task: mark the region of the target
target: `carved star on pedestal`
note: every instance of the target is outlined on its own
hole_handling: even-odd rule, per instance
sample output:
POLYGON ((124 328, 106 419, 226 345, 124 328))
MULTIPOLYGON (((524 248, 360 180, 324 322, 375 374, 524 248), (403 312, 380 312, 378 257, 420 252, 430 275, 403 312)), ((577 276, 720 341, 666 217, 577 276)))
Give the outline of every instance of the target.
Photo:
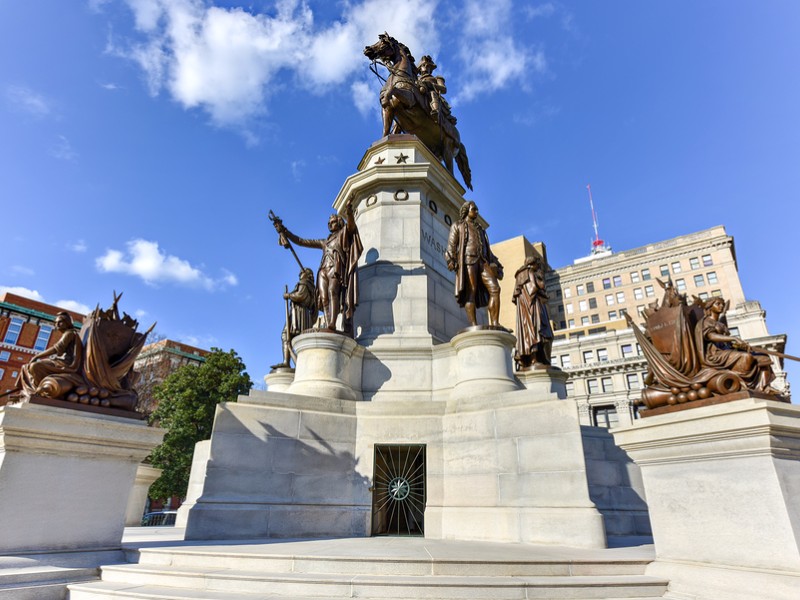
POLYGON ((384 157, 378 157, 375 162, 374 164, 379 165, 386 161, 384 157))
POLYGON ((406 164, 407 160, 410 157, 406 155, 402 154, 396 156, 395 158, 397 159, 397 164, 402 164, 400 163, 406 164))

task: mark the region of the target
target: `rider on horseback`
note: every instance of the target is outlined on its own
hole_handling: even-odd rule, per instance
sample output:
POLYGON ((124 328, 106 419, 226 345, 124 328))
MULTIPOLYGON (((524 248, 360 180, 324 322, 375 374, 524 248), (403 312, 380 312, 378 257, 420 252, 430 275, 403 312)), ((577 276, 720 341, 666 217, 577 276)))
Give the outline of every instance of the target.
POLYGON ((447 91, 444 77, 438 76, 434 76, 433 72, 437 67, 431 56, 425 54, 421 59, 418 69, 418 81, 420 92, 429 96, 430 100, 431 116, 438 119, 440 109, 443 117, 456 124, 456 118, 452 116, 449 104, 443 96, 447 91))

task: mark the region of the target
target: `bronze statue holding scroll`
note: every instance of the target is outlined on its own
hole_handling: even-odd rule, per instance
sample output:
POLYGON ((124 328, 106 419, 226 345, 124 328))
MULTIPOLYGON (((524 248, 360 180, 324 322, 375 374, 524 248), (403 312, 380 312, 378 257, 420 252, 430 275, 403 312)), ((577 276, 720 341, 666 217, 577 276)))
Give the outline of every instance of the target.
POLYGON ((291 369, 291 361, 296 361, 296 357, 291 345, 294 338, 305 331, 313 328, 318 316, 317 299, 313 271, 308 268, 302 268, 299 277, 299 281, 291 292, 287 290, 283 295, 286 305, 286 321, 281 335, 283 358, 282 362, 271 367, 272 370, 285 369, 291 369))
POLYGON ((443 78, 431 75, 436 66, 430 56, 425 56, 418 68, 409 48, 386 33, 379 35, 378 42, 364 49, 364 53, 373 63, 373 71, 380 77, 374 64, 379 63, 390 72, 380 93, 380 101, 383 119, 383 136, 405 132, 416 135, 446 167, 452 175, 454 160, 457 165, 466 186, 472 190, 471 172, 465 146, 461 141, 454 117, 450 114, 449 106, 441 96, 447 91, 443 78))
POLYGON ((343 217, 336 214, 331 215, 328 222, 329 236, 322 239, 306 239, 298 237, 284 226, 281 219, 272 215, 270 217, 279 236, 279 244, 291 249, 290 242, 305 247, 322 249, 323 254, 317 276, 316 290, 318 307, 323 311, 326 328, 335 332, 338 318, 342 316, 342 331, 349 335, 353 334, 352 319, 358 300, 358 281, 357 264, 363 248, 355 220, 351 199, 346 205, 343 217))
POLYGON ((487 234, 477 220, 478 209, 475 203, 471 201, 462 205, 458 222, 452 224, 448 240, 448 245, 445 257, 448 269, 456 272, 455 293, 458 304, 465 308, 471 326, 477 326, 476 308, 488 306, 489 326, 494 327, 501 327, 499 322, 500 300, 500 287, 499 282, 503 277, 503 267, 491 249, 487 234))
POLYGON ((551 350, 554 336, 547 309, 547 298, 542 261, 539 256, 531 256, 515 274, 515 284, 512 300, 516 306, 516 358, 522 370, 533 368, 545 368, 551 365, 551 350))

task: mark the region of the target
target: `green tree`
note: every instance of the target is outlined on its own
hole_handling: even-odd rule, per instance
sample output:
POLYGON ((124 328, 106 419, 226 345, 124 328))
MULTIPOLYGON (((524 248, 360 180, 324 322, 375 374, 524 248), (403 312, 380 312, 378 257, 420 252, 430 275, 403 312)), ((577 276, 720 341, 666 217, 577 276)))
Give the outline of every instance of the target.
POLYGON ((245 369, 245 365, 235 351, 226 352, 214 347, 202 365, 184 365, 166 378, 154 391, 154 396, 158 401, 158 406, 149 419, 151 423, 156 422, 167 431, 162 443, 153 450, 150 459, 152 465, 163 470, 159 479, 151 486, 150 496, 156 498, 185 497, 188 485, 195 443, 210 438, 216 407, 221 402, 235 402, 239 394, 247 394, 253 384, 245 369))

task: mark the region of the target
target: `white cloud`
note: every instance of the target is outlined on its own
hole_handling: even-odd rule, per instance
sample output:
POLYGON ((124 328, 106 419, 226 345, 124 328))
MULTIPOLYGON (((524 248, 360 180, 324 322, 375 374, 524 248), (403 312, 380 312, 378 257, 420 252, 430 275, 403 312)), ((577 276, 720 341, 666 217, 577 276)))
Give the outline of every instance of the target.
POLYGON ((544 53, 540 50, 535 52, 516 41, 512 32, 513 27, 512 6, 510 0, 498 0, 491 2, 476 0, 469 0, 464 7, 464 34, 461 39, 460 58, 467 67, 465 79, 458 94, 453 99, 454 104, 463 101, 468 101, 484 93, 490 93, 514 85, 525 89, 531 73, 545 73, 547 65, 544 53))
POLYGON ((86 315, 93 310, 85 304, 72 300, 64 299, 66 300, 59 300, 55 302, 55 305, 70 311, 86 315))
POLYGON ((49 151, 52 156, 60 160, 73 161, 77 159, 78 155, 67 138, 63 135, 59 135, 56 141, 51 146, 49 151))
POLYGON ((376 40, 377 33, 387 30, 412 48, 424 48, 428 54, 438 49, 438 36, 434 18, 437 1, 413 0, 389 4, 382 0, 365 0, 359 3, 345 2, 341 19, 323 28, 315 27, 313 12, 306 2, 298 0, 279 0, 273 14, 257 14, 243 9, 209 6, 199 0, 127 0, 142 38, 139 43, 123 48, 111 41, 108 51, 135 60, 143 70, 151 93, 155 95, 165 90, 186 109, 199 108, 207 112, 216 125, 246 130, 248 120, 265 112, 268 97, 285 85, 278 75, 283 72, 293 75, 295 84, 317 93, 323 93, 332 86, 348 84, 351 77, 366 65, 362 47, 376 40))
POLYGON ((543 4, 535 6, 527 6, 523 7, 523 10, 528 19, 534 19, 540 17, 546 18, 551 16, 556 12, 556 7, 551 1, 543 4))
POLYGON ((140 309, 138 309, 134 311, 134 315, 137 319, 141 319, 149 314, 146 310, 140 309))
POLYGON ((302 175, 306 165, 305 160, 299 160, 291 161, 290 166, 293 177, 297 182, 301 181, 302 175))
POLYGON ((10 267, 10 271, 15 275, 30 276, 34 275, 36 273, 31 269, 21 265, 14 265, 10 267))
POLYGON ((356 107, 362 116, 367 116, 372 113, 380 112, 380 105, 378 99, 378 95, 374 89, 365 81, 356 81, 351 84, 351 96, 356 107))
POLYGON ((208 349, 219 344, 218 340, 215 336, 211 335, 177 334, 177 341, 202 349, 208 349))
POLYGON ((206 274, 200 269, 191 265, 188 261, 162 252, 157 242, 139 239, 127 242, 127 252, 111 249, 96 259, 96 267, 102 272, 121 273, 140 277, 148 284, 152 285, 164 282, 204 288, 209 290, 236 285, 238 281, 233 273, 224 270, 221 279, 214 279, 206 274))
POLYGON ((42 295, 38 291, 18 286, 0 286, 0 294, 9 293, 41 302, 45 301, 42 295))
POLYGON ((74 252, 78 253, 82 253, 88 251, 88 247, 84 240, 81 239, 73 243, 67 245, 68 249, 74 252))
POLYGON ((40 118, 46 117, 52 114, 53 110, 50 101, 40 94, 25 86, 19 85, 8 85, 6 88, 6 98, 10 106, 19 112, 23 112, 35 117, 40 118))
POLYGON ((99 83, 98 85, 102 88, 109 91, 114 91, 122 89, 122 87, 112 82, 108 82, 106 83, 99 83))

